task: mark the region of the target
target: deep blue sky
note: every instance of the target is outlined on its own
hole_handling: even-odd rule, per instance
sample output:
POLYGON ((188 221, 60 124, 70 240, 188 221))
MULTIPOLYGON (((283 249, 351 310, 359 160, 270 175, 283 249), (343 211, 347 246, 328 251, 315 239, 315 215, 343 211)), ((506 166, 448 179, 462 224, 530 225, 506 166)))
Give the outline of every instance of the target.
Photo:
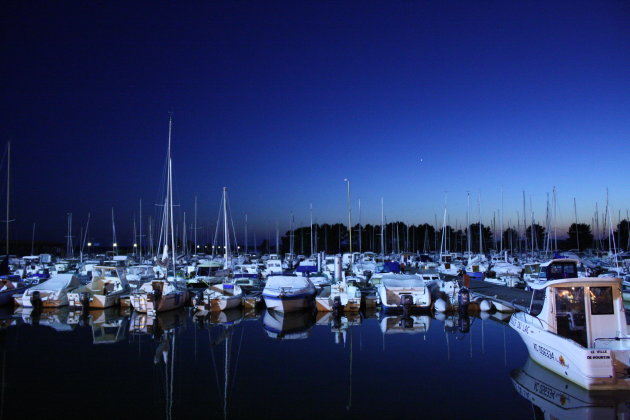
POLYGON ((146 209, 162 199, 160 186, 167 140, 168 111, 174 111, 173 151, 176 199, 191 220, 193 197, 199 195, 199 225, 214 225, 222 187, 229 186, 233 217, 240 230, 245 212, 260 237, 277 224, 285 231, 292 211, 298 224, 307 224, 309 203, 313 203, 315 221, 332 223, 347 220, 345 177, 351 180, 354 223, 361 198, 363 223, 380 223, 380 197, 384 197, 387 219, 419 223, 441 220, 446 190, 451 224, 465 222, 466 190, 473 194, 473 218, 477 219, 476 198, 479 193, 485 224, 500 207, 503 188, 505 217, 514 220, 522 207, 522 191, 532 200, 537 219, 544 216, 546 193, 557 187, 560 221, 573 219, 573 197, 577 198, 579 217, 589 224, 597 201, 603 207, 608 186, 613 214, 630 208, 627 161, 630 149, 630 3, 619 1, 516 2, 500 1, 264 2, 212 1, 202 2, 36 2, 12 1, 3 3, 0 131, 3 142, 12 138, 12 206, 15 236, 29 240, 32 223, 37 222, 37 239, 64 240, 67 212, 73 212, 75 233, 91 211, 93 238, 109 242, 111 206, 115 207, 119 241, 131 240, 131 221, 141 197, 146 209))

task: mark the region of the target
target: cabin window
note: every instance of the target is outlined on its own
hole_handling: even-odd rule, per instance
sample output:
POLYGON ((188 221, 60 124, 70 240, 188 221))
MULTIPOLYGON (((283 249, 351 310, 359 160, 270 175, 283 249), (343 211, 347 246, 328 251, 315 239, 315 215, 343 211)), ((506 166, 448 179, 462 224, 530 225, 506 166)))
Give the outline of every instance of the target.
POLYGON ((574 263, 556 263, 549 264, 548 269, 547 279, 551 280, 556 279, 574 278, 577 277, 576 267, 574 263))
POLYGON ((546 289, 538 289, 533 291, 529 314, 533 316, 538 316, 542 310, 544 304, 546 293, 546 289))
POLYGON ((571 339, 585 347, 587 347, 586 321, 584 291, 584 287, 559 287, 555 289, 556 311, 556 319, 557 335, 571 339))
POLYGON ((612 295, 612 287, 590 287, 591 313, 594 315, 609 315, 614 314, 613 300, 612 295))

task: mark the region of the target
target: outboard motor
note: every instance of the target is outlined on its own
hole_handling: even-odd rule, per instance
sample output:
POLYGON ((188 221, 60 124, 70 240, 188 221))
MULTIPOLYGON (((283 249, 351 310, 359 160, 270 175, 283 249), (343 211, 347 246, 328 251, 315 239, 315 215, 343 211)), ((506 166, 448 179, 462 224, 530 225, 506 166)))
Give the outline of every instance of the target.
POLYGON ((468 288, 464 287, 463 287, 459 290, 458 299, 458 305, 459 305, 458 309, 460 313, 465 313, 468 311, 468 307, 470 303, 470 292, 468 288))
POLYGON ((204 304, 204 300, 203 291, 199 291, 196 293, 195 300, 195 305, 199 305, 204 304))
POLYGON ((79 295, 79 300, 84 308, 88 308, 90 303, 90 293, 88 292, 81 292, 79 295))
POLYGON ((363 273, 364 277, 365 275, 366 281, 369 281, 371 279, 373 272, 369 270, 365 270, 363 273))
POLYGON ((41 308, 42 306, 42 301, 41 296, 39 291, 34 291, 31 295, 30 300, 31 304, 33 307, 34 308, 41 308))
POLYGON ((401 295, 400 296, 400 305, 402 306, 404 318, 408 316, 410 311, 413 304, 413 295, 409 294, 403 294, 401 295))
POLYGON ((162 291, 160 290, 153 290, 152 294, 153 300, 153 302, 157 302, 156 303, 160 301, 162 295, 162 291))
POLYGON ((332 304, 333 313, 336 317, 342 310, 341 296, 335 296, 332 304))

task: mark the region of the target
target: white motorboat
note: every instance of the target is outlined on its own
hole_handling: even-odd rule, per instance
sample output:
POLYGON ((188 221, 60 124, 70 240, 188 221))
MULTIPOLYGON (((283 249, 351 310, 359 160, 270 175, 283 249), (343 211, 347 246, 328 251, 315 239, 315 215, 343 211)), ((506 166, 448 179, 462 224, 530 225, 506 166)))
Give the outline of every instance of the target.
POLYGON ((242 304, 243 293, 239 286, 231 282, 223 282, 225 283, 210 286, 202 292, 200 297, 195 299, 195 307, 199 310, 216 312, 238 307, 242 304))
POLYGON ((345 312, 357 312, 360 310, 361 302, 361 291, 357 286, 355 281, 348 281, 348 279, 344 279, 343 281, 335 283, 328 287, 324 288, 320 294, 316 298, 316 306, 318 311, 323 312, 327 312, 337 310, 341 310, 345 312))
POLYGON ((283 273, 282 262, 278 257, 272 259, 272 258, 268 259, 265 263, 265 268, 262 272, 263 276, 267 277, 275 275, 279 275, 283 273))
POLYGON ((84 286, 80 287, 72 292, 68 293, 69 306, 89 308, 106 308, 112 306, 118 305, 121 296, 128 292, 129 287, 126 278, 124 267, 102 266, 98 266, 94 268, 91 282, 84 286))
POLYGON ((382 307, 386 310, 401 309, 405 311, 413 309, 426 309, 430 308, 432 301, 432 289, 436 287, 435 283, 431 281, 426 281, 415 275, 395 274, 387 274, 382 277, 381 284, 378 286, 377 291, 382 307))
POLYGON ((315 288, 311 281, 306 277, 283 275, 274 276, 268 277, 266 285, 263 291, 263 297, 267 308, 270 309, 283 312, 289 312, 307 308, 313 305, 315 294, 315 288))
POLYGON ((17 294, 13 296, 16 304, 25 307, 58 307, 68 305, 68 294, 81 286, 78 276, 74 274, 57 274, 50 279, 44 282, 25 290, 24 294, 17 294))
POLYGON ((145 283, 136 291, 130 294, 130 302, 135 311, 150 315, 154 315, 159 312, 163 312, 183 307, 188 301, 189 294, 187 289, 173 281, 160 279, 155 279, 145 283))
POLYGON ((520 312, 512 315, 510 324, 519 334, 525 343, 533 360, 550 370, 587 389, 598 390, 630 390, 630 342, 621 293, 621 279, 607 278, 563 278, 564 273, 571 273, 577 270, 575 260, 553 260, 548 266, 547 281, 541 284, 532 285, 533 291, 531 304, 528 312, 520 312))

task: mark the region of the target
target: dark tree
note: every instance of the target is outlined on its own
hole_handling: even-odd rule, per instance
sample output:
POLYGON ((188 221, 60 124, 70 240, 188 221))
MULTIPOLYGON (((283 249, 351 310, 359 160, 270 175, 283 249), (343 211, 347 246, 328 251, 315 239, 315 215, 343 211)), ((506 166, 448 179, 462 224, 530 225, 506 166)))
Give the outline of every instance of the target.
POLYGON ((630 240, 629 233, 630 223, 627 219, 623 219, 618 225, 617 223, 617 228, 615 232, 615 239, 618 243, 617 244, 617 248, 622 249, 626 249, 626 250, 630 249, 630 240))
MULTIPOLYGON (((482 246, 484 248, 480 250, 479 243, 479 235, 480 227, 479 223, 470 224, 471 244, 473 253, 482 253, 486 251, 491 248, 493 237, 490 227, 487 227, 481 224, 482 239, 482 246)), ((465 231, 468 232, 468 230, 465 231)))
POLYGON ((565 247, 568 249, 574 249, 583 250, 588 248, 592 248, 593 244, 593 235, 591 231, 590 225, 582 223, 577 224, 573 223, 569 228, 568 232, 568 237, 565 242, 565 247))
POLYGON ((542 226, 538 224, 534 224, 527 227, 526 232, 528 243, 531 250, 531 246, 532 247, 531 243, 532 239, 532 229, 533 231, 533 235, 534 241, 533 248, 539 250, 544 248, 544 243, 545 231, 546 229, 542 226))
POLYGON ((519 236, 518 232, 513 228, 507 228, 503 233, 503 249, 506 250, 508 249, 512 251, 518 248, 518 244, 519 236))

